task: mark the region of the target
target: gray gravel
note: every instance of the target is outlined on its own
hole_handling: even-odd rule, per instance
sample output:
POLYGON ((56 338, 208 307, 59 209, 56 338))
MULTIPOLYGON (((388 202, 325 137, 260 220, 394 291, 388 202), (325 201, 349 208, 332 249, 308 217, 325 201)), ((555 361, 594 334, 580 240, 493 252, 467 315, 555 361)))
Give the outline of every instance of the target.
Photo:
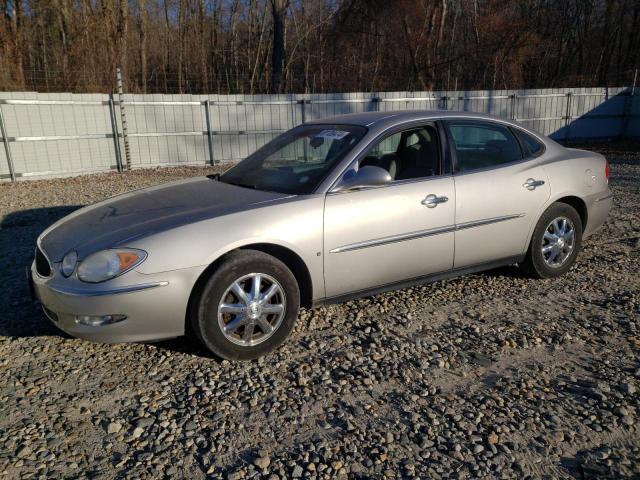
POLYGON ((607 225, 587 242, 575 267, 562 279, 538 281, 523 278, 514 267, 303 312, 290 340, 274 354, 255 362, 238 364, 214 360, 195 341, 185 338, 154 344, 101 345, 67 337, 55 329, 28 298, 23 269, 30 261, 35 238, 46 226, 74 208, 117 193, 181 177, 199 175, 211 169, 162 169, 0 185, 0 369, 0 474, 8 478, 52 477, 79 478, 336 478, 404 477, 441 478, 497 477, 502 478, 640 478, 640 286, 638 244, 640 240, 640 157, 638 144, 599 147, 611 160, 615 206, 607 225))

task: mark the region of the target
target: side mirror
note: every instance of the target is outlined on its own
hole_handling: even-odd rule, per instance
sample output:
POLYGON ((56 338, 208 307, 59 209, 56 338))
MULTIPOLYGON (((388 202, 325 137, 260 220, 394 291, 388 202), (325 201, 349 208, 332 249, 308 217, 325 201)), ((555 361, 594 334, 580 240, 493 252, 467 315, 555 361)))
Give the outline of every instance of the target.
POLYGON ((374 166, 366 166, 359 168, 357 172, 352 170, 344 175, 339 184, 332 190, 335 192, 352 190, 366 188, 377 187, 389 184, 392 180, 390 173, 386 170, 380 167, 374 166))

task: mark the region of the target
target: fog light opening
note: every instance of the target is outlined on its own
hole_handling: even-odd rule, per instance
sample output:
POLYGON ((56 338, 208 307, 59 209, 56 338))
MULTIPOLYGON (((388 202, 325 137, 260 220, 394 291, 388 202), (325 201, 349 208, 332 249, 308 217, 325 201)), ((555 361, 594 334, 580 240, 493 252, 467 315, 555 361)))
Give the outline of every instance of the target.
POLYGON ((75 323, 82 325, 94 327, 98 326, 102 326, 112 324, 120 322, 126 319, 128 317, 126 315, 116 314, 110 315, 84 315, 75 317, 75 323))
POLYGON ((55 323, 59 322, 58 321, 58 315, 54 312, 50 310, 46 307, 43 304, 42 307, 43 311, 47 317, 48 318, 55 323))

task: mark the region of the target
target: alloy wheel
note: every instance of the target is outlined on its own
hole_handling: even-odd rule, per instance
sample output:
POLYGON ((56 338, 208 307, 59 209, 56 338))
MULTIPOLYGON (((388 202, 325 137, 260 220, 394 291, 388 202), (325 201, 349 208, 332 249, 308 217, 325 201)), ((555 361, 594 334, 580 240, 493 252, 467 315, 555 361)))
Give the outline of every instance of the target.
POLYGON ((272 277, 263 273, 253 273, 240 277, 228 286, 218 306, 218 324, 226 339, 240 346, 252 346, 262 343, 272 336, 281 325, 285 315, 285 308, 286 302, 283 287, 272 277))
POLYGON ((557 268, 563 265, 571 255, 575 245, 575 227, 572 221, 566 217, 558 217, 549 223, 543 235, 541 248, 542 256, 546 264, 553 268, 557 268))

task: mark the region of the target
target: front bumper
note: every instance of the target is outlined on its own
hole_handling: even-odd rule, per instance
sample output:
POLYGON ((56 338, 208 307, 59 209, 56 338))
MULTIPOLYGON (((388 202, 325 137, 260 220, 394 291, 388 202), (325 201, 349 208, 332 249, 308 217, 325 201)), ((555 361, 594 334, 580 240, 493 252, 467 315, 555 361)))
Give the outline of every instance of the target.
POLYGON ((196 267, 149 275, 131 271, 120 277, 100 284, 87 284, 73 278, 65 278, 54 269, 54 274, 47 278, 40 277, 32 264, 28 277, 35 296, 42 304, 45 314, 60 329, 73 336, 93 341, 110 343, 148 341, 155 341, 183 335, 188 301, 193 286, 205 267, 196 267), (77 323, 77 317, 103 315, 123 315, 127 318, 116 323, 97 326, 90 326, 77 323))

